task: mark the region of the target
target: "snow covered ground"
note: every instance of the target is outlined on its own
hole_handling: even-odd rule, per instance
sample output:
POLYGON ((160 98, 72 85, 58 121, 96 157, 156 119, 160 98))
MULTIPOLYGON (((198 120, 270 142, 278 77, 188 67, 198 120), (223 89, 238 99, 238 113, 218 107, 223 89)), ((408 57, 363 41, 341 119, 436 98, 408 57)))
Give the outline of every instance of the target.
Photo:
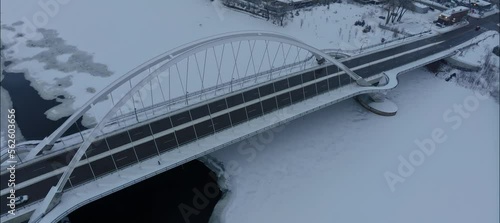
POLYGON ((434 1, 430 0, 419 0, 419 2, 422 2, 430 5, 434 5, 439 7, 448 8, 448 7, 444 5, 434 1))
MULTIPOLYGON (((185 43, 209 36, 226 32, 244 30, 264 30, 280 32, 297 38, 320 49, 327 48, 356 49, 379 43, 381 38, 392 39, 392 32, 380 29, 376 26, 381 20, 377 17, 384 14, 381 8, 374 6, 360 6, 346 3, 332 4, 329 10, 325 7, 317 7, 309 11, 301 11, 284 27, 279 27, 265 20, 224 8, 218 1, 188 0, 177 2, 153 1, 146 3, 131 1, 65 1, 54 7, 42 7, 34 0, 20 2, 12 0, 2 1, 2 40, 6 45, 14 44, 5 51, 7 59, 16 61, 7 69, 27 71, 27 79, 33 81, 35 87, 45 99, 53 99, 58 95, 64 95, 63 104, 49 111, 48 116, 53 120, 67 115, 84 103, 97 92, 117 78, 141 63, 161 53, 185 43), (362 33, 362 27, 354 26, 354 21, 364 19, 374 28, 371 33, 362 33), (36 41, 45 48, 35 48, 26 46, 30 40, 36 41), (41 32, 33 32, 35 28, 47 29, 41 32), (185 12, 192 12, 187 17, 185 12)), ((408 13, 404 19, 422 20, 427 21, 425 16, 408 13)))
MULTIPOLYGON (((423 14, 411 11, 408 10, 402 18, 400 22, 390 23, 386 25, 390 27, 397 29, 404 33, 413 34, 417 34, 429 30, 442 30, 432 22, 437 19, 441 11, 437 10, 433 11, 428 11, 428 13, 423 14)), ((380 22, 385 25, 385 20, 379 19, 379 23, 380 22)), ((387 16, 385 11, 385 14, 382 16, 387 16)))
POLYGON ((454 69, 448 66, 442 67, 442 70, 436 75, 444 80, 449 79, 466 88, 477 90, 487 91, 498 103, 500 100, 500 92, 498 86, 487 84, 490 83, 499 83, 500 79, 499 69, 500 67, 500 57, 499 57, 492 53, 494 47, 499 45, 499 33, 494 31, 488 31, 471 40, 469 44, 476 43, 464 49, 453 58, 465 64, 469 64, 473 66, 478 66, 482 68, 479 72, 471 72, 454 69), (455 74, 457 78, 451 78, 451 74, 455 74))
MULTIPOLYGON (((351 100, 340 103, 284 126, 218 152, 213 157, 222 162, 229 175, 230 202, 221 217, 228 222, 301 222, 307 221, 330 222, 498 222, 498 133, 498 118, 499 106, 493 100, 475 96, 471 91, 438 79, 420 69, 403 76, 399 87, 387 96, 399 106, 398 115, 389 118, 373 115, 351 100), (434 134, 436 150, 421 161, 416 158, 407 158, 412 154, 420 154, 415 140, 431 139, 434 134), (420 165, 398 172, 400 157, 420 165), (455 104, 467 107, 467 116, 455 111, 455 104), (385 176, 405 182, 396 182, 391 189, 385 176)), ((2 41, 10 46, 5 52, 7 58, 15 63, 7 69, 25 71, 43 98, 52 99, 59 94, 67 98, 62 105, 48 112, 50 118, 57 119, 72 112, 105 86, 139 64, 161 53, 185 43, 211 35, 240 30, 265 30, 282 32, 321 49, 326 48, 358 49, 363 46, 379 43, 381 38, 392 39, 392 33, 378 28, 379 16, 386 16, 381 8, 342 3, 301 12, 284 27, 278 27, 267 21, 221 7, 218 1, 193 0, 171 1, 113 1, 46 1, 56 3, 48 8, 40 5, 36 0, 17 1, 6 0, 2 3, 2 41), (364 35, 361 27, 353 25, 355 21, 365 19, 374 31, 364 35), (35 48, 26 45, 33 42, 49 47, 35 48), (41 32, 32 32, 36 27, 46 29, 41 32)), ((431 16, 409 13, 402 20, 420 20, 421 24, 412 24, 413 30, 419 31, 431 16)))
POLYGON ((500 11, 495 4, 492 9, 487 11, 481 12, 477 10, 473 10, 469 15, 471 17, 478 18, 482 18, 486 17, 490 15, 492 15, 499 12, 500 11))
POLYGON ((215 159, 223 163, 230 193, 228 205, 220 215, 224 222, 391 222, 498 222, 499 150, 499 105, 489 97, 485 97, 450 82, 445 82, 420 68, 403 75, 397 88, 388 94, 390 100, 396 102, 399 108, 398 115, 391 117, 383 117, 372 114, 351 99, 312 114, 285 126, 260 135, 212 154, 215 159))
MULTIPOLYGON (((386 95, 399 106, 397 115, 389 118, 375 115, 367 111, 351 99, 312 114, 281 128, 275 129, 211 154, 214 163, 220 163, 228 194, 212 217, 227 222, 302 222, 306 221, 333 222, 498 222, 499 196, 499 107, 498 103, 499 73, 495 65, 498 58, 493 55, 490 59, 493 65, 492 72, 462 72, 449 83, 443 80, 456 70, 447 67, 436 76, 423 69, 415 70, 401 76, 398 87, 386 95)), ((484 39, 478 45, 463 52, 462 56, 484 64, 485 56, 495 43, 491 32, 486 32, 477 39, 484 39)))
MULTIPOLYGON (((415 70, 401 76, 398 87, 386 95, 399 106, 395 117, 383 117, 372 114, 351 99, 312 114, 281 128, 274 129, 210 155, 216 164, 220 162, 224 181, 228 190, 227 196, 215 212, 213 218, 228 222, 302 222, 306 221, 333 222, 498 222, 499 198, 499 107, 498 103, 499 73, 496 65, 499 58, 494 55, 490 58, 494 72, 463 72, 447 67, 436 76, 423 69, 415 70), (451 82, 444 81, 452 72, 460 72, 451 82), (486 97, 478 92, 487 92, 486 97)), ((466 50, 462 55, 470 61, 483 61, 495 41, 490 32, 486 32, 478 38, 483 40, 476 47, 466 50)))
MULTIPOLYGON (((151 1, 146 4, 133 1, 43 1, 31 0, 23 1, 7 0, 1 2, 2 6, 2 43, 7 47, 3 52, 6 59, 14 62, 6 70, 26 72, 25 76, 44 99, 51 100, 57 97, 61 104, 46 111, 47 118, 54 120, 69 115, 111 82, 143 62, 161 53, 186 43, 209 36, 226 32, 245 30, 264 30, 284 33, 321 49, 336 49, 353 50, 379 43, 382 38, 389 40, 393 39, 392 32, 378 28, 379 16, 384 14, 383 10, 377 6, 362 6, 354 4, 332 4, 329 9, 325 6, 306 11, 301 11, 284 27, 277 26, 268 21, 224 8, 218 1, 188 0, 174 2, 158 1, 151 1), (361 26, 353 26, 354 22, 364 19, 373 27, 371 33, 363 33, 361 26)), ((423 23, 429 22, 428 17, 408 12, 404 18, 423 23)), ((1 99, 9 101, 8 96, 1 99)))
POLYGON ((470 64, 476 66, 480 66, 484 64, 484 59, 487 54, 491 53, 493 57, 491 61, 493 66, 498 70, 500 64, 499 57, 492 53, 494 47, 499 45, 500 40, 498 32, 494 31, 487 31, 481 35, 476 37, 469 42, 472 43, 478 43, 468 48, 463 50, 460 54, 454 57, 462 62, 470 64))

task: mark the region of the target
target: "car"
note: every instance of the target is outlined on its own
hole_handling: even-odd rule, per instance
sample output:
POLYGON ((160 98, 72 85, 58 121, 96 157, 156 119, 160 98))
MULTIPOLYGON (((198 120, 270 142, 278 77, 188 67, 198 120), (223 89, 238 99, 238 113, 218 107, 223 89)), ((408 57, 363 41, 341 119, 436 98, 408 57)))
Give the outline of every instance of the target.
POLYGON ((477 31, 481 29, 481 27, 480 26, 476 26, 475 29, 477 31))
POLYGON ((23 196, 16 197, 15 200, 15 204, 18 205, 22 204, 28 201, 29 198, 28 195, 21 195, 23 196))

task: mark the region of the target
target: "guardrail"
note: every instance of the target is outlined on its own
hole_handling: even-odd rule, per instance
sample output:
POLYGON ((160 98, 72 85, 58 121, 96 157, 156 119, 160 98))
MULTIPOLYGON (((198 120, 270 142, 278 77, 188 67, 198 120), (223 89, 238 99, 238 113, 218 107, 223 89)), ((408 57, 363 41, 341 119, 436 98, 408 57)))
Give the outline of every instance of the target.
MULTIPOLYGON (((289 122, 293 120, 304 116, 326 107, 327 106, 357 95, 361 91, 346 95, 321 106, 302 112, 293 116, 277 122, 271 125, 264 127, 245 135, 236 138, 216 146, 208 150, 204 151, 189 158, 179 161, 148 174, 126 183, 87 199, 85 199, 77 204, 59 214, 57 218, 53 221, 57 221, 64 217, 68 215, 77 209, 87 204, 109 195, 115 192, 145 180, 166 171, 179 166, 183 164, 199 158, 215 151, 246 139, 268 130, 284 124, 289 122)), ((77 186, 80 187, 91 183, 95 183, 99 179, 117 172, 112 172, 104 175, 88 182, 77 186)), ((157 158, 157 156, 153 156, 142 161, 143 162, 153 159, 157 158)), ((126 167, 127 169, 139 163, 136 163, 126 167)), ((68 191, 74 189, 68 189, 68 191)), ((122 168, 122 170, 126 168, 122 168)))
POLYGON ((379 28, 390 31, 400 34, 401 34, 408 37, 414 35, 414 34, 409 33, 403 30, 404 29, 400 30, 399 29, 395 27, 391 27, 387 25, 384 25, 380 23, 378 25, 379 28))
MULTIPOLYGON (((271 125, 260 129, 252 133, 242 136, 219 145, 213 148, 200 153, 189 158, 181 161, 176 162, 166 167, 126 183, 105 192, 97 195, 93 197, 86 199, 65 211, 58 216, 61 218, 68 215, 75 210, 89 203, 99 199, 120 190, 157 175, 165 171, 176 167, 184 163, 188 162, 206 155, 226 146, 231 145, 244 139, 249 138, 259 133, 273 128, 284 124, 290 121, 303 116, 311 113, 325 107, 329 104, 335 103, 357 95, 362 92, 362 91, 349 94, 331 102, 313 109, 303 112, 292 117, 287 118, 271 125)), ((434 58, 426 62, 423 66, 442 59, 453 55, 459 52, 456 50, 454 51, 442 56, 434 58)), ((416 66, 401 71, 397 74, 405 73, 414 69, 421 67, 421 66, 416 66)), ((89 183, 95 183, 97 179, 116 173, 117 172, 113 172, 104 175, 100 177, 95 180, 89 181, 89 183)), ((157 157, 154 156, 143 161, 143 162, 152 159, 157 157)), ((136 164, 131 165, 126 168, 131 167, 136 164)), ((77 187, 83 186, 82 184, 77 187)))
MULTIPOLYGON (((38 199, 40 200, 37 200, 31 203, 18 208, 16 206, 16 212, 20 212, 18 211, 21 210, 27 209, 36 205, 37 205, 43 201, 43 199, 38 199)), ((9 215, 8 211, 7 213, 5 213, 1 215, 0 214, 0 218, 2 218, 2 219, 9 215)))
MULTIPOLYGON (((135 112, 129 112, 125 114, 112 118, 105 126, 109 126, 114 124, 117 122, 127 118, 133 117, 138 113, 144 113, 163 106, 175 105, 176 104, 184 101, 190 98, 196 97, 226 88, 235 85, 244 83, 255 78, 258 78, 276 71, 290 68, 299 65, 308 61, 314 58, 314 56, 311 56, 301 61, 295 62, 291 64, 275 68, 242 78, 205 89, 190 93, 187 94, 187 96, 182 96, 171 99, 171 100, 153 105, 146 108, 139 109, 135 112)), ((431 30, 427 30, 419 33, 390 40, 386 41, 385 42, 367 46, 362 48, 363 49, 368 49, 384 45, 393 42, 420 35, 431 32, 431 30)), ((344 54, 352 54, 359 53, 361 49, 351 50, 333 49, 325 49, 321 51, 328 52, 340 52, 344 54)), ((82 137, 77 134, 72 135, 67 137, 75 138, 82 137)), ((71 146, 78 145, 78 143, 67 143, 71 146)), ((6 153, 1 156, 3 160, 8 154, 6 153)), ((63 143, 68 140, 61 139, 59 142, 63 143)), ((89 130, 84 130, 81 134, 85 134, 85 132, 89 130)), ((19 163, 23 163, 22 159, 19 163)))
POLYGON ((329 49, 325 49, 322 51, 329 52, 338 52, 347 54, 351 54, 351 56, 359 53, 363 50, 370 49, 376 47, 382 46, 387 44, 390 43, 394 42, 421 35, 432 32, 432 30, 428 30, 414 34, 411 34, 406 36, 400 37, 385 41, 385 42, 366 46, 359 49, 346 50, 342 49, 333 49, 335 48, 329 49))
MULTIPOLYGON (((185 101, 196 97, 200 97, 204 95, 225 89, 232 88, 236 85, 243 84, 254 79, 260 78, 260 77, 271 74, 277 71, 283 70, 298 66, 312 60, 315 56, 313 55, 301 60, 293 63, 278 67, 242 78, 227 82, 214 86, 201 90, 189 93, 186 95, 177 97, 170 100, 164 102, 158 103, 154 105, 139 109, 133 112, 129 112, 113 118, 105 125, 107 127, 117 123, 116 122, 122 121, 128 118, 135 118, 135 116, 161 107, 168 106, 172 106, 185 101)), ((65 141, 81 137, 80 134, 72 134, 74 135, 67 136, 63 139, 59 140, 59 142, 65 144, 65 141), (68 137, 71 139, 66 139, 68 137)), ((5 153, 0 156, 0 163, 3 169, 4 165, 4 161, 9 160, 9 153, 5 153)), ((18 156, 18 163, 20 164, 25 162, 18 156)), ((78 145, 80 143, 68 143, 68 146, 78 145)), ((91 129, 87 129, 81 133, 84 134, 91 129)))
POLYGON ((484 41, 489 38, 498 35, 498 33, 496 33, 486 36, 483 38, 476 41, 473 40, 475 39, 472 39, 470 44, 468 44, 463 47, 459 48, 459 50, 463 50, 469 48, 470 48, 475 45, 478 45, 478 43, 484 41))
MULTIPOLYGON (((178 161, 166 167, 143 176, 116 187, 103 193, 102 193, 78 203, 78 204, 63 212, 59 215, 61 218, 68 215, 75 210, 91 202, 99 199, 113 193, 157 175, 161 173, 180 165, 206 155, 218 149, 253 136, 259 133, 283 124, 297 118, 313 112, 322 108, 326 106, 322 106, 306 111, 294 116, 278 122, 266 127, 259 129, 254 132, 237 138, 221 144, 213 148, 200 153, 182 161, 178 161)), ((424 66, 428 64, 456 54, 459 50, 456 50, 445 55, 431 59, 422 65, 424 66)), ((95 183, 99 179, 117 173, 115 172, 110 172, 85 183, 75 187, 80 187, 86 185, 90 183, 95 183)), ((350 94, 333 101, 332 103, 346 99, 356 95, 362 91, 350 94)), ((415 66, 401 71, 398 73, 404 73, 422 66, 415 66)), ((21 210, 37 204, 41 202, 35 202, 20 208, 21 210)), ((156 158, 158 156, 153 156, 141 162, 143 162, 156 158)), ((121 169, 129 168, 133 166, 138 163, 136 163, 121 169)), ((67 192, 75 188, 73 188, 66 190, 67 192)), ((5 213, 2 217, 6 215, 5 213)), ((460 48, 463 49, 464 47, 460 48)))

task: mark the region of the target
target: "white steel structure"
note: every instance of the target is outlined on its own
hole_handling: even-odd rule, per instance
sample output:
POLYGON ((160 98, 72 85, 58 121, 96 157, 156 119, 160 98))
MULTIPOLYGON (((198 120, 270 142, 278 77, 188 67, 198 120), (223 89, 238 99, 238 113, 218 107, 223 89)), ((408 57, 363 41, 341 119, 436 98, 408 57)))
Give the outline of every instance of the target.
POLYGON ((345 72, 360 86, 371 86, 368 82, 353 72, 344 65, 325 53, 296 39, 276 33, 256 31, 229 33, 211 37, 190 43, 157 56, 132 70, 117 79, 97 94, 70 117, 54 132, 46 138, 31 151, 26 159, 33 159, 43 151, 50 150, 56 141, 73 125, 82 117, 86 118, 88 126, 93 126, 89 133, 82 137, 82 141, 76 153, 69 163, 58 183, 47 195, 41 205, 32 216, 30 222, 35 222, 46 214, 58 204, 64 188, 76 165, 85 154, 90 145, 95 141, 96 137, 181 109, 187 106, 205 101, 231 92, 271 81, 285 76, 321 65, 330 64, 345 72))

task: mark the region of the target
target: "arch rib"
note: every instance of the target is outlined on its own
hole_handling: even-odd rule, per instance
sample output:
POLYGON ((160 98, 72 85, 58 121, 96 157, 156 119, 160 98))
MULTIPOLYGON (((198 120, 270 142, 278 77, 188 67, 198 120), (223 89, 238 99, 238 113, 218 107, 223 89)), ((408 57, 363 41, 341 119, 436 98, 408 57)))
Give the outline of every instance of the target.
POLYGON ((372 86, 367 82, 344 65, 325 53, 294 38, 271 32, 253 31, 255 32, 242 32, 230 33, 214 36, 187 44, 167 52, 159 55, 135 68, 118 79, 102 90, 71 116, 54 132, 50 136, 46 138, 29 154, 29 158, 33 158, 43 149, 51 148, 57 139, 74 123, 97 102, 105 97, 114 90, 134 77, 144 71, 165 61, 165 63, 142 79, 109 110, 103 118, 92 130, 81 145, 65 170, 57 185, 51 189, 58 191, 55 193, 49 193, 44 201, 44 207, 39 207, 32 217, 36 218, 35 214, 43 215, 55 207, 59 202, 64 186, 72 173, 76 165, 96 137, 99 132, 118 109, 122 106, 137 92, 149 82, 171 66, 191 55, 195 54, 201 50, 236 41, 257 40, 263 40, 274 41, 291 45, 307 50, 312 53, 321 65, 325 60, 334 64, 344 71, 361 86, 372 86))
POLYGON ((184 54, 188 51, 214 42, 215 41, 225 40, 227 42, 233 41, 244 36, 252 40, 258 37, 265 39, 270 38, 288 42, 288 44, 297 46, 312 52, 320 64, 324 62, 325 60, 334 64, 344 71, 361 86, 372 86, 358 75, 352 71, 346 66, 327 54, 317 49, 291 37, 276 33, 255 31, 256 32, 244 32, 230 33, 209 37, 204 39, 189 43, 157 56, 133 69, 109 85, 92 98, 72 115, 56 130, 49 136, 45 138, 33 149, 30 152, 25 159, 28 160, 32 159, 38 155, 43 150, 50 150, 56 141, 84 114, 90 109, 92 105, 106 97, 110 93, 121 85, 142 72, 160 63, 167 61, 184 54))

